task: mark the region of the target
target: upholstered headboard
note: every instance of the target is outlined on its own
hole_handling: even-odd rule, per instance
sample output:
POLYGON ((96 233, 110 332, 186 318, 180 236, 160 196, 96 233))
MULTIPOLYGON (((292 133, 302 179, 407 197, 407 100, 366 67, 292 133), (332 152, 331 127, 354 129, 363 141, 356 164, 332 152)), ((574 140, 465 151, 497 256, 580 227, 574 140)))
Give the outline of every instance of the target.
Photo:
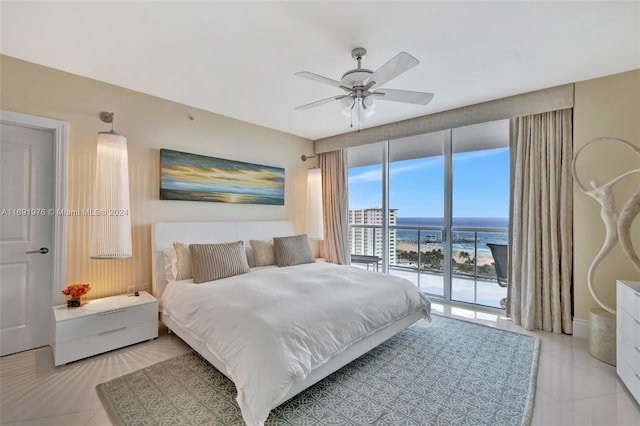
POLYGON ((289 236, 294 234, 293 224, 288 221, 247 221, 245 222, 168 222, 156 223, 152 228, 152 293, 157 298, 161 297, 167 282, 165 277, 163 251, 173 246, 173 242, 192 243, 214 243, 240 241, 241 240, 247 242, 252 239, 261 240, 266 240, 276 236, 289 236))

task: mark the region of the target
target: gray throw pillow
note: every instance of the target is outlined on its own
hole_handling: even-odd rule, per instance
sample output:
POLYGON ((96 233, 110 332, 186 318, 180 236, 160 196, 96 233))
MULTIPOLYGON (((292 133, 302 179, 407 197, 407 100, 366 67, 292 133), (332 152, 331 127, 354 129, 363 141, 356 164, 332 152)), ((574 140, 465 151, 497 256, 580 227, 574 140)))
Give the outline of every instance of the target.
POLYGON ((191 244, 189 247, 191 258, 191 267, 193 275, 193 283, 199 283, 216 280, 249 272, 249 268, 243 242, 239 241, 232 243, 208 244, 191 244))
POLYGON ((281 267, 286 266, 292 266, 300 264, 314 263, 315 261, 308 237, 305 233, 301 235, 286 237, 273 237, 274 249, 277 265, 281 267))

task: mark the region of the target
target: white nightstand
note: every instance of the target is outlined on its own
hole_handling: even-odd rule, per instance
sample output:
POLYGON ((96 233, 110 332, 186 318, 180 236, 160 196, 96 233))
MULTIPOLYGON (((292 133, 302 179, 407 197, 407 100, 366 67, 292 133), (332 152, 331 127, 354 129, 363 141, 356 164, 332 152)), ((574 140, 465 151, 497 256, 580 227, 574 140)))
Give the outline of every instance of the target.
POLYGON ((121 295, 99 299, 89 300, 85 306, 78 308, 68 308, 64 305, 53 306, 54 319, 51 342, 54 360, 56 366, 146 340, 151 340, 158 337, 158 300, 148 293, 141 290, 138 296, 121 295))

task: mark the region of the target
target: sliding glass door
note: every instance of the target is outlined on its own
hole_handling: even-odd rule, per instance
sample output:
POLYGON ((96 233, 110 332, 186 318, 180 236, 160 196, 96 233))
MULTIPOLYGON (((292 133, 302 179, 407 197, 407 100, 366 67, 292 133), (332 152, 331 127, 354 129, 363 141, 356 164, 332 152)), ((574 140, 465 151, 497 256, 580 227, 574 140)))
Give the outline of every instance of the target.
MULTIPOLYGON (((508 121, 504 120, 441 131, 349 149, 349 163, 350 235, 353 254, 366 254, 380 257, 383 271, 409 279, 429 295, 459 302, 500 308, 500 302, 506 295, 506 289, 497 285, 494 261, 486 243, 506 244, 508 225, 509 169, 508 121)), ((360 266, 369 268, 369 262, 360 266)))
POLYGON ((498 286, 494 261, 487 243, 508 244, 509 206, 509 134, 508 119, 452 129, 451 194, 451 300, 501 308, 501 299, 506 298, 506 288, 498 286))
POLYGON ((348 175, 349 199, 349 213, 348 211, 350 247, 352 258, 352 264, 374 268, 379 271, 384 255, 395 255, 395 251, 386 249, 383 239, 382 229, 383 221, 387 220, 382 210, 384 185, 383 180, 383 156, 387 143, 383 142, 349 149, 349 170, 348 175))
POLYGON ((390 273, 402 276, 412 281, 428 294, 445 298, 445 257, 444 220, 446 211, 445 204, 445 150, 449 136, 449 131, 441 131, 389 142, 389 206, 394 212, 394 220, 390 225, 390 241, 395 238, 396 260, 390 264, 390 273))

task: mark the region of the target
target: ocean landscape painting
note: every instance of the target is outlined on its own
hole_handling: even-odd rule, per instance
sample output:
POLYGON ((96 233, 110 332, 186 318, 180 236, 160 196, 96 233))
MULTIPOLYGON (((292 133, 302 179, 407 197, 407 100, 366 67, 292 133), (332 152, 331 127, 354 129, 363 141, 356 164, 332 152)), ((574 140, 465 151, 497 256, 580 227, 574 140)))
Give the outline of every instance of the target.
POLYGON ((284 205, 285 168, 280 168, 188 153, 165 149, 160 149, 160 164, 161 168, 160 191, 160 200, 169 200, 198 201, 251 204, 284 205))

